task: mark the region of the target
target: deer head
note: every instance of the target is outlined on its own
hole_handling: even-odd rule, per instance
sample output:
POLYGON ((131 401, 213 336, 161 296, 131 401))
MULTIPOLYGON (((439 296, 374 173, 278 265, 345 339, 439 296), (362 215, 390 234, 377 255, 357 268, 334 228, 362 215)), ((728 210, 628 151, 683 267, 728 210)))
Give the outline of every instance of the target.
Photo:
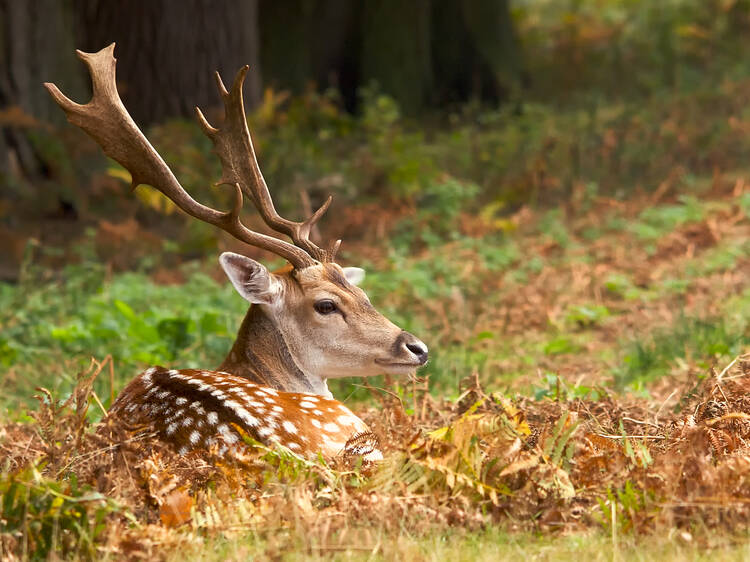
POLYGON ((173 201, 179 208, 193 217, 216 226, 243 242, 271 252, 287 260, 292 266, 274 274, 260 263, 235 253, 222 253, 220 263, 239 294, 252 304, 232 349, 220 369, 284 391, 310 391, 329 397, 326 378, 412 373, 427 361, 428 347, 413 335, 400 329, 373 308, 364 292, 356 286, 365 273, 360 269, 340 266, 334 262, 340 240, 323 249, 310 240, 310 231, 330 205, 331 197, 305 221, 295 222, 278 215, 257 161, 244 110, 242 87, 248 67, 241 68, 228 92, 217 72, 216 81, 225 111, 225 120, 221 128, 212 127, 197 107, 196 114, 204 133, 212 140, 222 165, 222 177, 217 185, 231 185, 235 195, 233 208, 225 213, 203 205, 189 195, 134 122, 122 103, 116 88, 114 48, 113 44, 96 53, 76 52, 91 72, 94 98, 85 105, 75 103, 62 94, 54 84, 45 84, 51 95, 65 112, 69 121, 82 129, 98 143, 106 154, 130 171, 133 189, 141 184, 151 185, 173 201), (251 199, 266 224, 275 232, 290 238, 291 242, 251 230, 239 220, 244 195, 251 199))

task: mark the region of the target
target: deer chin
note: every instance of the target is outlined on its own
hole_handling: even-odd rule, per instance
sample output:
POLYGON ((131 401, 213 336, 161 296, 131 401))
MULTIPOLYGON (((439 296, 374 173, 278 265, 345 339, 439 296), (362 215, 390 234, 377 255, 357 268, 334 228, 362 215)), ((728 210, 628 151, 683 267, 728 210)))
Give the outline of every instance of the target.
POLYGON ((387 360, 376 359, 375 363, 385 374, 394 375, 405 375, 414 374, 418 368, 422 366, 422 363, 416 362, 402 362, 387 360))

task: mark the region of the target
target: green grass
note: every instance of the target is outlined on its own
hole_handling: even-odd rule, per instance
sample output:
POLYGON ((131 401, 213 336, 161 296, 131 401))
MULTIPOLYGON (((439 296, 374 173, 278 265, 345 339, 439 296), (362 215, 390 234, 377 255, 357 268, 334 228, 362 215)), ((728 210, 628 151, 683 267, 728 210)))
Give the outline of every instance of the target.
POLYGON ((645 384, 670 373, 672 367, 680 359, 697 362, 698 366, 704 369, 709 367, 721 357, 729 357, 739 355, 750 343, 750 325, 747 321, 747 317, 741 318, 710 317, 706 318, 687 317, 681 314, 669 327, 653 329, 628 344, 621 363, 614 369, 614 381, 619 388, 630 387, 636 389, 643 389, 645 384))
POLYGON ((266 538, 251 535, 240 539, 212 539, 195 547, 187 546, 167 560, 177 560, 194 551, 203 560, 242 560, 271 553, 286 561, 321 559, 340 561, 347 560, 406 560, 420 562, 449 560, 458 562, 535 560, 547 562, 577 560, 610 562, 615 561, 709 561, 714 560, 741 561, 750 556, 750 543, 743 539, 732 540, 728 537, 715 539, 711 549, 699 548, 692 544, 694 540, 689 532, 676 530, 668 535, 657 537, 612 536, 602 533, 590 533, 559 536, 544 534, 516 533, 496 528, 475 532, 452 531, 431 533, 426 536, 402 535, 395 537, 374 530, 363 533, 354 527, 348 534, 352 539, 337 537, 333 543, 318 544, 313 540, 281 548, 266 538))
MULTIPOLYGON (((0 321, 0 364, 4 368, 2 404, 10 406, 19 400, 28 401, 36 385, 58 390, 73 387, 77 371, 88 363, 89 356, 100 359, 112 355, 115 371, 115 384, 118 389, 142 368, 153 364, 199 367, 218 365, 230 347, 247 305, 227 284, 218 284, 200 271, 188 271, 186 284, 178 286, 159 286, 142 273, 125 273, 106 279, 101 266, 88 262, 83 266, 67 267, 58 278, 42 283, 32 279, 18 286, 3 286, 0 292, 0 309, 5 310, 0 321)), ((104 398, 111 394, 105 377, 97 383, 97 392, 104 398)))

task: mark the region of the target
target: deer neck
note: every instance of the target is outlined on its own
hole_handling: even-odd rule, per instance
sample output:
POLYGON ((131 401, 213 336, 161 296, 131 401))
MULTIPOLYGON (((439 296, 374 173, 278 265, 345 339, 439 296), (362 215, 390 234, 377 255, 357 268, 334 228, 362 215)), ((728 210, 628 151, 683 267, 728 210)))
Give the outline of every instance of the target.
POLYGON ((267 316, 260 306, 251 306, 243 321, 232 349, 220 366, 219 370, 246 378, 253 382, 285 392, 311 392, 327 398, 332 398, 325 379, 306 372, 298 365, 283 336, 273 320, 267 316))

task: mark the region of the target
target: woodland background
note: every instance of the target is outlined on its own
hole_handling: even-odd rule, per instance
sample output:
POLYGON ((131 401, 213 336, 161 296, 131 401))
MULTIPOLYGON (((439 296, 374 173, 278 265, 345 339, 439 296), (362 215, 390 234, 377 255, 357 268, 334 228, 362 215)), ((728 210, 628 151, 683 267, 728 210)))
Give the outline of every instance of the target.
MULTIPOLYGON (((249 556, 436 559, 571 558, 700 559, 705 556, 747 559, 750 494, 750 356, 750 0, 366 0, 212 1, 0 0, 0 435, 1 553, 21 557, 194 556, 245 559, 249 556), (274 267, 281 261, 188 219, 147 185, 131 192, 128 174, 66 121, 41 84, 51 80, 75 101, 88 100, 90 83, 73 50, 95 51, 116 40, 118 83, 125 105, 195 199, 227 209, 230 193, 214 186, 221 169, 191 112, 198 104, 213 121, 222 119, 212 74, 217 68, 226 82, 243 63, 252 66, 245 87, 249 124, 265 176, 281 213, 298 219, 333 193, 334 202, 316 234, 323 240, 342 238, 341 264, 366 267, 365 289, 378 309, 429 344, 431 359, 418 379, 333 380, 332 392, 365 418, 385 443, 388 462, 373 476, 351 467, 313 465, 267 449, 234 465, 214 456, 182 459, 163 449, 111 448, 91 431, 123 384, 148 365, 209 368, 221 363, 246 308, 219 271, 216 256, 223 250, 241 251, 274 267)), ((265 229, 249 207, 245 223, 265 229)))

